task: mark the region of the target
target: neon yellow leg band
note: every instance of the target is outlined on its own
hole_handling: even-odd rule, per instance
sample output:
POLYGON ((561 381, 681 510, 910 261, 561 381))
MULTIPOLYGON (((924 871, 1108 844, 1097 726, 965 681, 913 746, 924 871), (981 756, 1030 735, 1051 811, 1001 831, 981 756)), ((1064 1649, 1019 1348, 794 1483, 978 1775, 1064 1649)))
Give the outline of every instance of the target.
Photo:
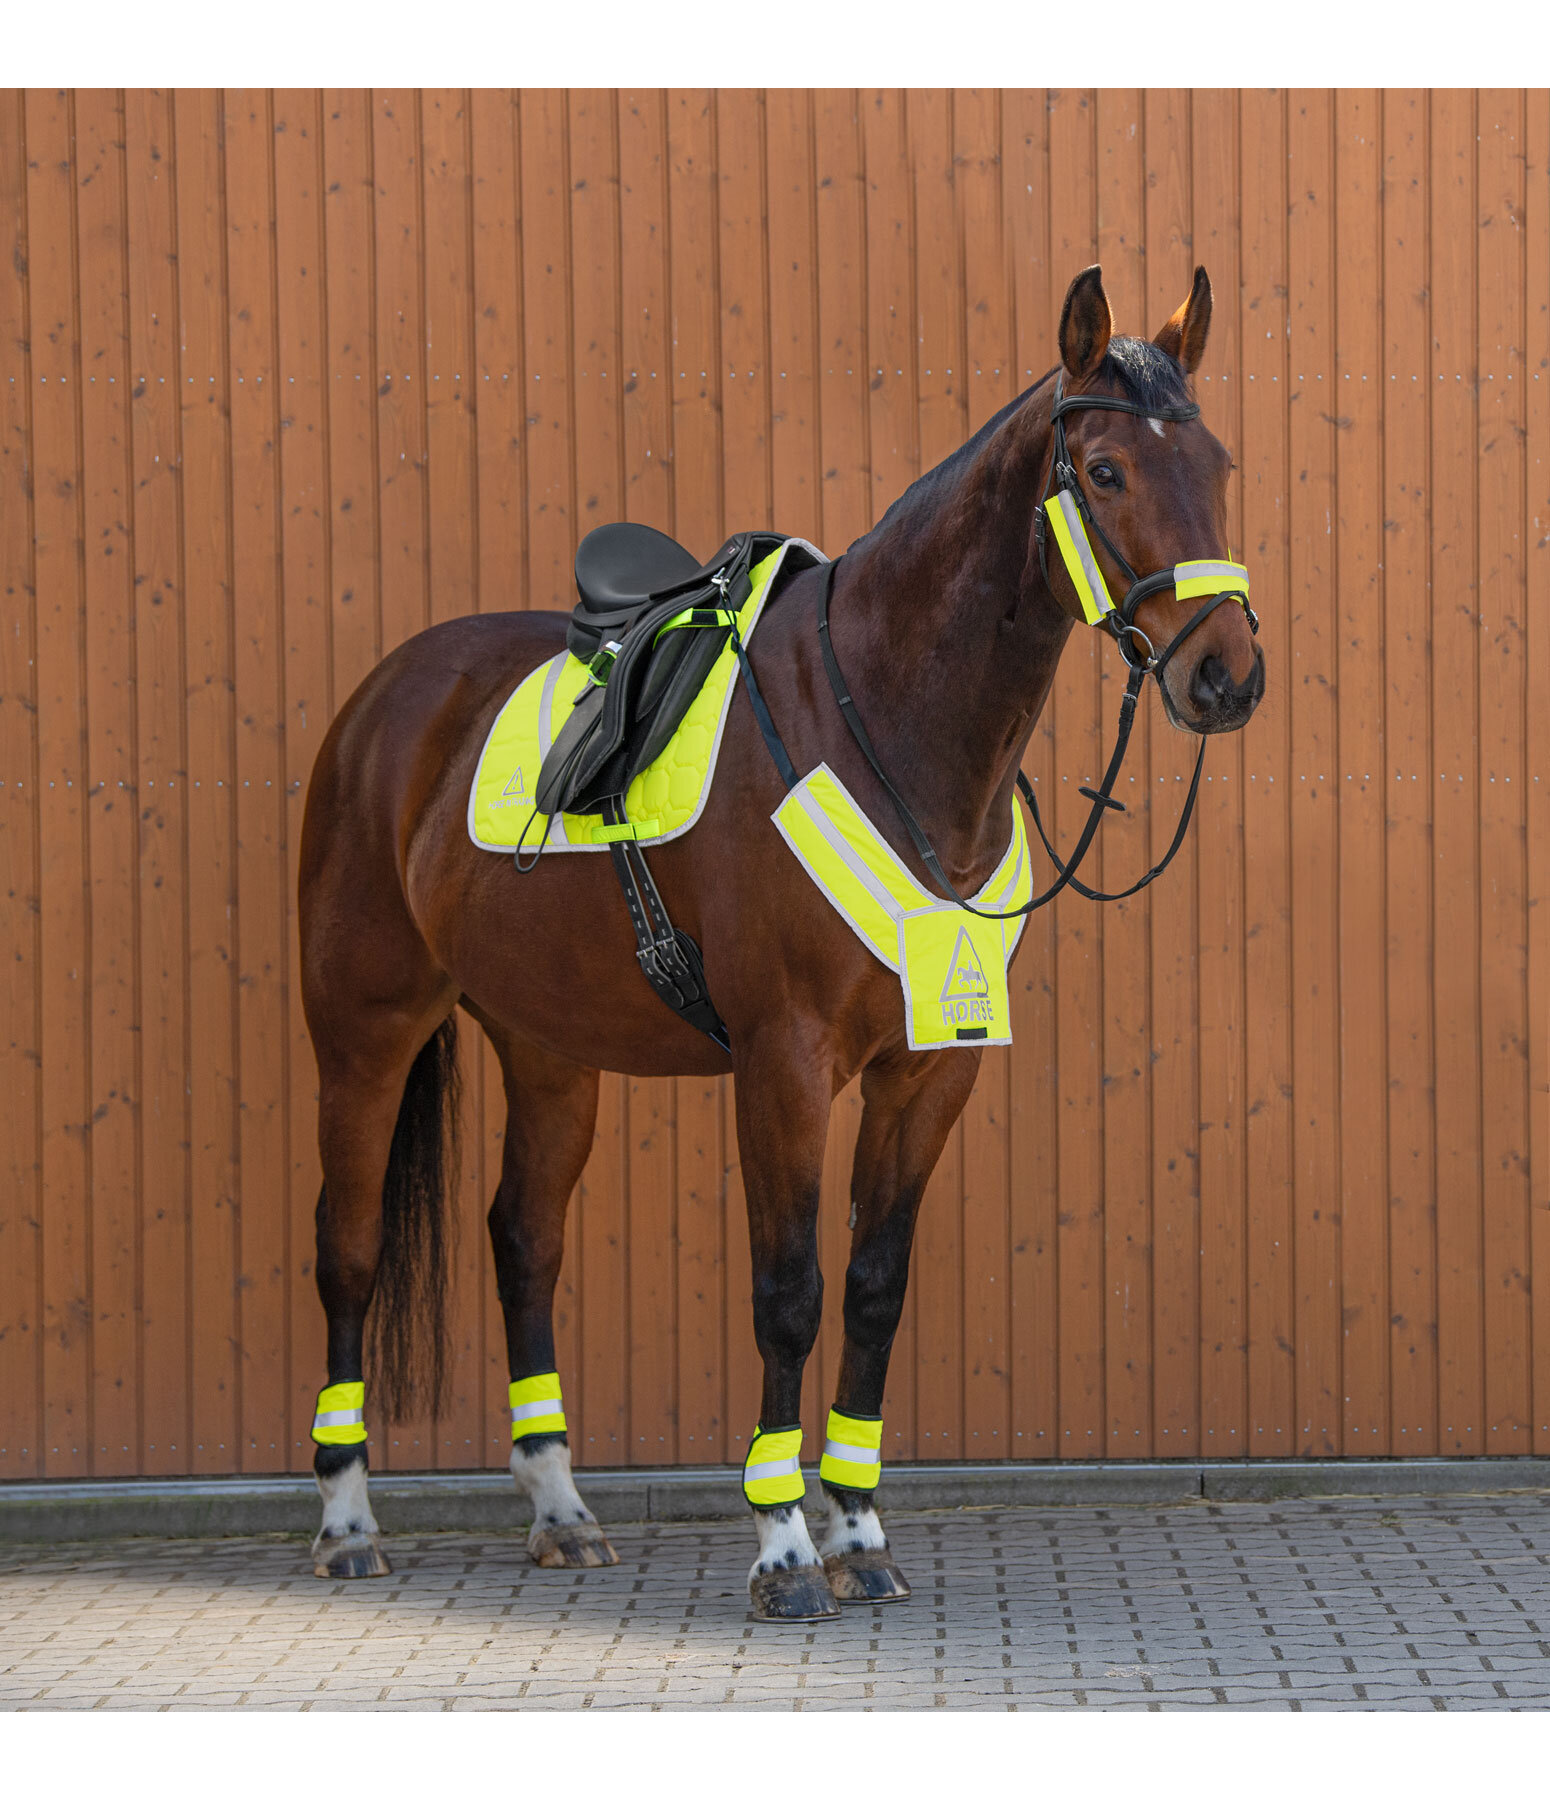
POLYGON ((827 1419, 825 1447, 820 1465, 820 1479, 837 1487, 866 1491, 874 1490, 880 1481, 882 1424, 881 1417, 854 1416, 832 1407, 827 1419))
POLYGON ((772 1432, 765 1430, 761 1424, 754 1434, 744 1466, 743 1487, 746 1498, 756 1507, 782 1506, 801 1501, 805 1492, 805 1481, 800 1468, 802 1430, 800 1426, 772 1432))
POLYGON ((565 1416, 562 1408, 560 1378, 555 1371, 510 1382, 509 1397, 513 1443, 534 1434, 564 1433, 567 1429, 565 1416))
POLYGON ((332 1384, 319 1392, 311 1436, 316 1443, 326 1445, 347 1445, 364 1443, 368 1437, 364 1419, 364 1383, 360 1381, 332 1384))

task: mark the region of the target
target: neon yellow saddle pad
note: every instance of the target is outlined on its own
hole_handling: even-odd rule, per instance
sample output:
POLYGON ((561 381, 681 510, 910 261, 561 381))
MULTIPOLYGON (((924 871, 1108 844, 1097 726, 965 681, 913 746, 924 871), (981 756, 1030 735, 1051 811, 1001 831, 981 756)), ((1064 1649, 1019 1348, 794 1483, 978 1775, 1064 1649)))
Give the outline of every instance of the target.
MULTIPOLYGON (((493 723, 477 765, 468 803, 468 832, 475 845, 491 851, 514 851, 530 824, 524 848, 534 850, 543 836, 544 819, 534 820, 534 794, 542 761, 590 680, 585 665, 565 650, 530 672, 507 701, 493 723)), ((625 795, 625 811, 639 841, 663 842, 681 835, 698 820, 707 799, 729 709, 736 658, 729 641, 663 753, 634 778, 625 795)), ((791 538, 750 570, 752 589, 739 614, 739 632, 745 642, 752 636, 773 581, 793 544, 814 551, 804 540, 791 538)), ((594 834, 605 826, 602 816, 562 814, 553 820, 545 851, 606 850, 594 834)))
MULTIPOLYGON (((959 1043, 1008 1044, 1012 1042, 1007 968, 1025 919, 982 918, 938 897, 917 881, 827 764, 821 764, 789 792, 772 819, 814 883, 874 956, 901 977, 908 1045, 913 1050, 928 1050, 959 1043)), ((988 912, 1006 912, 1032 897, 1032 869, 1024 820, 1014 797, 1009 845, 999 865, 971 901, 988 912)))

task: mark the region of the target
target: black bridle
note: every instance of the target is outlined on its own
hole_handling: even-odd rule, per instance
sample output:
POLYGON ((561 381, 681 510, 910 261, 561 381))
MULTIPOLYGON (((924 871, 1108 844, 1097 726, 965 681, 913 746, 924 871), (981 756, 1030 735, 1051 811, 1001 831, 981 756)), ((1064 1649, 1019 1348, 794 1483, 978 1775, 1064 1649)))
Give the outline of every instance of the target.
MULTIPOLYGON (((1185 422, 1200 417, 1198 404, 1153 408, 1119 398, 1093 395, 1064 396, 1058 374, 1053 407, 1050 469, 1036 515, 1035 534, 1045 588, 1055 597, 1047 560, 1045 503, 1057 489, 1070 494, 1085 526, 1096 534, 1129 584, 1125 597, 1106 613, 1102 621, 1116 640, 1129 670, 1113 752, 1099 787, 1078 789, 1092 806, 1069 862, 1063 862, 1044 829, 1031 783, 1020 769, 1015 779, 1058 877, 1048 889, 1019 907, 1003 911, 981 910, 957 891, 915 816, 882 767, 835 656, 828 618, 837 560, 826 565, 818 599, 818 631, 826 674, 851 733, 893 806, 932 881, 945 898, 979 917, 1003 919, 1021 917, 1049 903, 1067 885, 1091 901, 1123 900, 1145 888, 1167 868, 1183 843, 1198 793, 1206 746, 1202 735, 1188 792, 1172 842, 1163 857, 1133 885, 1113 894, 1088 887, 1076 876, 1106 811, 1127 809, 1111 796, 1128 747, 1141 688, 1148 673, 1156 675, 1169 718, 1181 724, 1161 675, 1182 642, 1222 604, 1234 599, 1243 604, 1253 633, 1259 625, 1243 594, 1231 589, 1212 595, 1159 654, 1134 619, 1140 602, 1175 585, 1174 567, 1139 577, 1096 519, 1077 478, 1066 441, 1065 416, 1079 410, 1110 410, 1165 422, 1185 422), (1136 648, 1137 639, 1147 647, 1143 657, 1136 648)), ((733 640, 761 729, 789 790, 797 777, 763 702, 734 625, 733 640)))
POLYGON ((1049 472, 1035 517, 1035 535, 1042 578, 1052 597, 1056 597, 1048 562, 1048 521, 1046 504, 1055 491, 1070 493, 1087 531, 1095 533, 1128 583, 1126 594, 1102 622, 1115 639, 1129 668, 1155 674, 1171 721, 1181 725, 1162 678, 1163 670, 1186 639, 1223 603, 1237 598, 1243 604, 1252 632, 1257 636, 1260 623, 1245 597, 1230 589, 1217 594, 1190 618, 1160 654, 1134 620, 1141 602, 1175 584, 1172 566, 1139 577, 1098 520, 1080 484, 1068 447, 1064 418, 1080 410, 1115 411, 1164 423, 1183 423, 1199 418, 1201 409, 1193 402, 1175 406, 1148 407, 1117 397, 1094 395, 1064 396, 1062 375, 1057 374, 1051 415, 1052 441, 1049 472), (1134 645, 1137 638, 1146 646, 1146 656, 1140 656, 1134 645))

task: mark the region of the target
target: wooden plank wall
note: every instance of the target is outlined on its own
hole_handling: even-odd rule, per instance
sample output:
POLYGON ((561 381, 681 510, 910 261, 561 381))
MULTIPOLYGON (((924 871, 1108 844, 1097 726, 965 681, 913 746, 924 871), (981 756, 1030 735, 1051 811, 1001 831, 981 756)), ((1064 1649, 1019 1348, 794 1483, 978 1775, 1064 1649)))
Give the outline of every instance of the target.
MULTIPOLYGON (((1196 829, 1164 883, 1106 912, 1069 897, 1033 920, 1016 976, 1016 1050, 992 1054, 932 1186, 887 1409, 888 1454, 930 1458, 1505 1454, 1550 1450, 1550 723, 1550 397, 1550 98, 1533 93, 51 92, 0 95, 0 844, 4 1070, 0 1186, 0 1478, 302 1468, 323 1337, 311 1280, 314 1073, 296 991, 294 863, 309 765, 332 712, 385 650, 434 620, 480 608, 566 606, 576 536, 618 516, 655 523, 706 552, 731 528, 774 524, 839 552, 914 478, 1053 362, 1057 307, 1072 273, 1100 258, 1123 329, 1156 329, 1206 262, 1218 308, 1199 396, 1238 463, 1231 514, 1264 623, 1270 690, 1251 730, 1212 745, 1196 829)), ((559 1306, 559 1348, 579 1460, 608 1465, 740 1460, 757 1406, 745 1225, 727 1085, 606 1078, 595 1152, 572 1212, 559 1306)), ((375 1434, 379 1466, 459 1468, 504 1460, 504 1356, 481 1216, 501 1157, 500 1088, 492 1058, 469 1028, 451 1412, 375 1434)), ((1112 726, 1121 682, 1112 646, 1074 639, 1027 766, 1067 840, 1112 726)), ((1190 759, 1153 705, 1125 778, 1131 818, 1105 828, 1101 874, 1112 886, 1166 844, 1190 759)), ((836 1104, 821 1238, 831 1301, 805 1393, 811 1433, 833 1388, 855 1095, 836 1104)))

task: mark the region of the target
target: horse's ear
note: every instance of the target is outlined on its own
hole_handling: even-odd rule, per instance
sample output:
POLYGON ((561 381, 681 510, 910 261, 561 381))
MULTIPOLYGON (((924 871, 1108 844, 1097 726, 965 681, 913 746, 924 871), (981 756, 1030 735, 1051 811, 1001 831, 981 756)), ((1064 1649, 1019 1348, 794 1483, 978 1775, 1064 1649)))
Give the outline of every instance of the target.
POLYGON ((1094 373, 1105 356, 1113 330, 1113 320, 1108 300, 1103 288, 1101 266, 1093 265, 1076 276, 1067 292, 1061 314, 1058 342, 1063 365, 1073 380, 1080 380, 1094 373))
POLYGON ((1212 289, 1204 266, 1197 266, 1190 294, 1155 337, 1154 343, 1178 361, 1187 373, 1193 374, 1203 358, 1212 312, 1212 289))

